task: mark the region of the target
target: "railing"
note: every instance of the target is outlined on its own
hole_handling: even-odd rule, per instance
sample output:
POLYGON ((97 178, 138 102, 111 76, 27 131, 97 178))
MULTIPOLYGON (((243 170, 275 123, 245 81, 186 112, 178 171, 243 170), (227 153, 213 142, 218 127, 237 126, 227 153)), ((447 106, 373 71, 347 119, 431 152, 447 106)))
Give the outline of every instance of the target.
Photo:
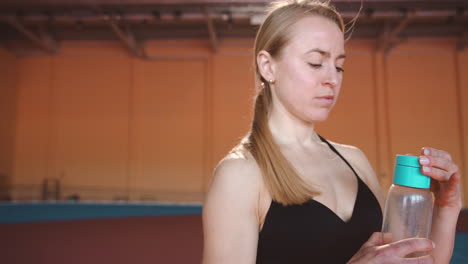
POLYGON ((202 191, 198 192, 188 192, 167 190, 147 189, 137 189, 121 188, 63 185, 57 180, 44 180, 43 184, 17 184, 0 186, 0 201, 51 201, 55 200, 60 201, 128 201, 155 202, 192 202, 199 203, 203 201, 204 194, 202 191))

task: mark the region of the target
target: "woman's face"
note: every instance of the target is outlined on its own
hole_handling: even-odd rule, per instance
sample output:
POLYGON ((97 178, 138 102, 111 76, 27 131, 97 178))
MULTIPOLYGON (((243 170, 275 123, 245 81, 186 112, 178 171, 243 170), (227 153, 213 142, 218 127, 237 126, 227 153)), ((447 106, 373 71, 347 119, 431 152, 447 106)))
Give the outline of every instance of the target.
POLYGON ((291 27, 289 42, 285 45, 276 58, 272 58, 272 71, 275 82, 271 86, 273 94, 273 107, 278 107, 278 103, 292 115, 307 123, 326 120, 331 109, 337 101, 342 82, 344 58, 344 37, 338 26, 329 19, 318 16, 308 16, 301 19, 291 27))

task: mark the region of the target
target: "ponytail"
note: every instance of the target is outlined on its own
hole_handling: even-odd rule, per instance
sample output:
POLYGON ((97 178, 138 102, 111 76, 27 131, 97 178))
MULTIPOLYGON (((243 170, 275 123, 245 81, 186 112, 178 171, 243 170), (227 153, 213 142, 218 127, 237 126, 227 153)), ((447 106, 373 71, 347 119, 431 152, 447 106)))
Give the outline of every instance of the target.
POLYGON ((306 184, 280 150, 274 140, 268 125, 268 117, 270 112, 272 101, 271 90, 268 83, 264 81, 264 87, 257 95, 255 101, 253 122, 250 132, 243 144, 245 148, 249 151, 255 159, 262 173, 263 178, 272 199, 284 205, 295 204, 301 204, 319 194, 319 193, 306 184))

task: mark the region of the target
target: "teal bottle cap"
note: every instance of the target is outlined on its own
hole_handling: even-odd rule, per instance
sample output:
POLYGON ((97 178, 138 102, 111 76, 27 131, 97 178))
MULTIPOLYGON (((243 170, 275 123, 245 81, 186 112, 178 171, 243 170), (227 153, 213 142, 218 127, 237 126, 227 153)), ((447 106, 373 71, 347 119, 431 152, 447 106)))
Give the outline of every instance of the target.
POLYGON ((428 189, 430 186, 431 178, 421 173, 421 167, 419 163, 419 157, 406 155, 396 155, 396 162, 395 166, 393 183, 396 184, 411 187, 424 189, 428 189))

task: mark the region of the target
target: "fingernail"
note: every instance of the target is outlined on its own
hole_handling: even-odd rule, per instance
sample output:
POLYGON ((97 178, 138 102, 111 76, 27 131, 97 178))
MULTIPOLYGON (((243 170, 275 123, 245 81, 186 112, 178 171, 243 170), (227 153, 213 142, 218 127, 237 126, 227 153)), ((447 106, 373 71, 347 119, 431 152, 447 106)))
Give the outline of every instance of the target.
POLYGON ((426 157, 420 157, 420 161, 421 165, 428 165, 429 163, 429 159, 426 157))
POLYGON ((423 171, 427 173, 430 172, 430 168, 426 166, 423 166, 423 171))
POLYGON ((435 242, 432 241, 433 248, 437 247, 436 246, 435 242))
POLYGON ((428 156, 430 154, 429 149, 425 148, 424 149, 424 155, 428 156))

